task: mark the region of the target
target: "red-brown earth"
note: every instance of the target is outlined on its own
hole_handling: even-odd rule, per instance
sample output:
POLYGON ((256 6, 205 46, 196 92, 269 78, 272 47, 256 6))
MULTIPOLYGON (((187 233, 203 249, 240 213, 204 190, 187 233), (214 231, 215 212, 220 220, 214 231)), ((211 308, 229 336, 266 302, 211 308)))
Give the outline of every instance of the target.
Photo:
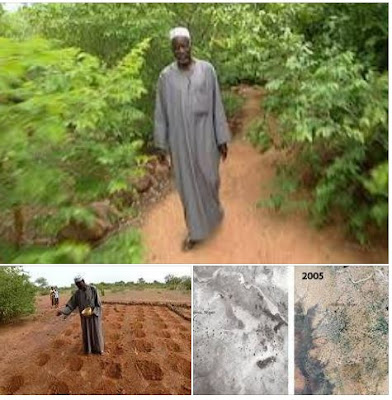
MULTIPOLYGON (((18 322, 0 327, 0 394, 191 394, 191 323, 165 306, 133 305, 103 305, 103 325, 105 341, 105 352, 103 356, 83 354, 80 321, 80 317, 75 313, 66 319, 56 316, 56 310, 50 308, 49 299, 41 296, 37 301, 37 311, 34 316, 26 318, 18 322)), ((114 297, 128 300, 126 295, 118 294, 114 297)), ((190 306, 190 295, 186 301, 190 306)), ((152 300, 158 300, 156 294, 152 300)), ((144 293, 143 300, 148 296, 144 293)))

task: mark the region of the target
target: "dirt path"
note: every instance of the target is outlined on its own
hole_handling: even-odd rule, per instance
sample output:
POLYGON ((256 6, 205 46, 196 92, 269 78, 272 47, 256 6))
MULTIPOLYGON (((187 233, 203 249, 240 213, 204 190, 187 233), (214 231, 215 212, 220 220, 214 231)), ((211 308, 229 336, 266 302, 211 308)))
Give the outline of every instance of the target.
POLYGON ((267 189, 262 189, 273 179, 275 171, 274 165, 281 155, 278 151, 272 149, 261 155, 243 138, 249 124, 260 114, 261 92, 253 88, 244 88, 246 100, 243 110, 243 129, 230 146, 228 160, 221 165, 221 198, 225 211, 225 220, 214 236, 201 246, 187 253, 181 252, 181 243, 186 233, 182 208, 178 194, 174 191, 151 209, 147 215, 142 230, 143 239, 146 249, 146 263, 231 263, 347 263, 388 263, 387 249, 378 249, 364 250, 358 245, 347 240, 342 230, 337 227, 329 227, 320 231, 311 226, 306 215, 300 214, 281 215, 269 210, 256 208, 257 201, 268 194, 267 189))
POLYGON ((55 311, 48 306, 48 298, 38 300, 38 311, 34 316, 26 318, 24 322, 0 327, 0 394, 191 394, 191 322, 166 307, 143 305, 103 305, 103 326, 105 341, 105 353, 101 356, 83 354, 79 315, 73 314, 66 320, 55 316, 55 311))

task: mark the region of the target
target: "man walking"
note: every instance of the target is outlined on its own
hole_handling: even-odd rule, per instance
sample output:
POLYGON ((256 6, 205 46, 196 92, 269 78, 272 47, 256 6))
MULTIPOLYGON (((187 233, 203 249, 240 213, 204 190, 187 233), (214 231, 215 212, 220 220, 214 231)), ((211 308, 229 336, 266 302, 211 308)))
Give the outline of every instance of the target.
POLYGON ((104 342, 102 330, 102 317, 101 302, 97 290, 94 286, 87 285, 82 277, 78 276, 74 280, 78 289, 69 300, 65 307, 57 312, 57 315, 63 315, 67 316, 71 314, 74 309, 78 307, 81 320, 83 342, 84 352, 87 354, 93 353, 98 354, 103 354, 104 350, 104 342))
POLYGON ((183 243, 183 250, 190 250, 198 242, 206 238, 223 219, 223 211, 219 198, 219 165, 220 159, 225 160, 227 156, 227 142, 231 139, 222 102, 216 74, 211 63, 193 58, 191 54, 191 38, 188 30, 182 27, 173 29, 170 33, 170 37, 173 53, 176 60, 161 72, 158 82, 156 101, 154 138, 156 146, 165 153, 169 153, 178 191, 183 205, 188 234, 183 243))

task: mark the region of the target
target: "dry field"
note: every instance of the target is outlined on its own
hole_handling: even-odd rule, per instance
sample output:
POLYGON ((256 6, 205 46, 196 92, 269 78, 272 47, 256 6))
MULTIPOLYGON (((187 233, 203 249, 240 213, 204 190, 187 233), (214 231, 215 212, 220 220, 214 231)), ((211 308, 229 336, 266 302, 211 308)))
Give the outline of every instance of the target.
MULTIPOLYGON (((105 355, 83 355, 79 315, 74 313, 67 320, 55 316, 55 310, 50 308, 49 298, 41 297, 37 300, 38 307, 35 315, 17 323, 0 327, 0 394, 191 394, 191 322, 186 318, 190 311, 190 295, 178 295, 178 301, 169 302, 169 308, 161 303, 167 301, 165 289, 159 294, 151 290, 144 290, 140 296, 127 293, 116 293, 114 298, 106 295, 103 301, 131 302, 140 304, 103 304, 103 325, 105 341, 105 355)), ((60 304, 64 304, 67 299, 63 295, 60 304)), ((168 296, 177 296, 173 293, 168 296)))

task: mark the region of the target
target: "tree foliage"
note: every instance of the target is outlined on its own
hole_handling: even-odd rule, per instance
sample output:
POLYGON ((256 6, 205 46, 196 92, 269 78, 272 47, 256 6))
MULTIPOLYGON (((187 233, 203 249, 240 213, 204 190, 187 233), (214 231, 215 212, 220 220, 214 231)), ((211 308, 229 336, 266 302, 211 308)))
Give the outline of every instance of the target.
MULTIPOLYGON (((191 276, 176 277, 170 274, 165 277, 164 283, 156 280, 152 282, 148 282, 142 277, 137 279, 136 282, 127 282, 121 281, 113 283, 103 282, 98 283, 94 284, 100 291, 102 293, 114 293, 137 290, 153 289, 158 290, 173 290, 186 291, 191 290, 191 276)), ((66 290, 73 289, 72 285, 71 288, 65 287, 60 290, 66 290)))
POLYGON ((15 318, 33 313, 35 309, 34 303, 35 299, 36 289, 34 285, 29 280, 28 275, 24 273, 22 269, 17 267, 0 267, 0 323, 8 322, 15 318))
POLYGON ((2 140, 0 146, 0 202, 2 210, 20 210, 24 205, 54 207, 57 211, 52 219, 49 213, 44 225, 52 231, 71 219, 88 222, 92 215, 83 206, 89 202, 110 195, 127 187, 130 176, 137 174, 143 162, 140 151, 142 144, 137 126, 142 113, 135 105, 145 91, 140 75, 143 62, 143 53, 148 47, 148 40, 143 41, 112 68, 105 67, 99 59, 75 48, 61 48, 43 39, 32 39, 21 42, 0 37, 0 128, 2 132, 2 140))
POLYGON ((35 284, 41 288, 44 289, 48 288, 49 286, 47 279, 43 277, 40 277, 35 280, 35 284))
POLYGON ((187 276, 185 276, 177 277, 171 274, 170 274, 165 277, 165 283, 167 287, 171 290, 191 290, 192 283, 191 282, 191 277, 187 276))
POLYGON ((387 40, 387 5, 365 5, 305 5, 301 4, 285 8, 285 12, 274 14, 279 29, 275 29, 268 38, 271 45, 266 47, 264 60, 260 65, 260 74, 267 82, 268 97, 264 105, 268 112, 259 133, 260 141, 269 133, 268 114, 278 117, 280 135, 286 148, 295 149, 295 156, 291 165, 281 168, 286 177, 296 181, 293 185, 285 185, 265 203, 280 208, 285 196, 293 193, 292 187, 304 185, 311 189, 313 194, 309 205, 311 213, 318 224, 326 223, 337 210, 344 216, 349 229, 359 241, 366 242, 368 227, 376 225, 386 233, 388 213, 388 113, 388 77, 384 58, 387 40), (358 19, 364 23, 359 30, 358 19), (357 40, 358 36, 364 40, 357 40))
MULTIPOLYGON (((85 52, 95 56, 108 66, 114 66, 136 46, 144 40, 149 39, 149 46, 145 50, 145 63, 140 71, 140 76, 146 89, 138 103, 141 110, 150 115, 153 113, 155 80, 163 66, 171 61, 170 47, 168 45, 168 32, 171 26, 172 14, 163 4, 76 4, 60 3, 58 4, 43 4, 32 7, 28 17, 30 24, 34 26, 37 33, 45 37, 59 41, 63 46, 80 48, 85 52)), ((152 123, 151 118, 144 118, 139 127, 144 136, 151 135, 152 123)))
MULTIPOLYGON (((85 205, 92 201, 105 198, 129 186, 129 178, 139 174, 151 141, 155 88, 159 72, 172 60, 168 38, 169 29, 179 24, 191 29, 194 54, 213 63, 224 87, 241 83, 264 85, 268 94, 264 107, 268 113, 252 127, 251 137, 254 144, 265 152, 273 143, 268 118, 274 115, 278 120, 280 143, 294 154, 288 165, 279 167, 278 191, 264 202, 279 210, 296 190, 304 186, 312 192, 308 210, 318 224, 327 223, 338 211, 358 240, 365 242, 368 228, 374 226, 386 231, 388 212, 388 77, 387 72, 388 4, 206 4, 83 4, 64 3, 60 4, 35 4, 10 13, 0 9, 0 212, 13 216, 17 244, 21 245, 25 209, 46 208, 45 217, 37 219, 37 228, 52 236, 65 222, 73 220, 91 223, 92 215, 85 205)), ((121 253, 128 259, 140 260, 140 244, 136 234, 131 233, 133 245, 126 251, 113 242, 95 257, 86 245, 66 243, 50 249, 34 248, 28 250, 28 260, 43 261, 84 262, 89 259, 116 260, 121 253)), ((228 93, 224 99, 229 116, 240 106, 241 101, 228 93)))

